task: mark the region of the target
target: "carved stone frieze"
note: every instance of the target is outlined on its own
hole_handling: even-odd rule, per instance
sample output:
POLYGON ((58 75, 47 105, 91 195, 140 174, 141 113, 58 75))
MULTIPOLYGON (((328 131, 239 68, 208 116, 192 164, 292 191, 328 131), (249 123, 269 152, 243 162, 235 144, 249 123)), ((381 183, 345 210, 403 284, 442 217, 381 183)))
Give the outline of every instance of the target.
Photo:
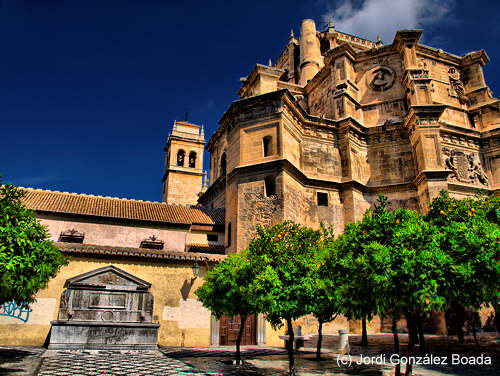
POLYGON ((481 147, 481 144, 479 140, 472 138, 450 134, 443 133, 441 137, 441 142, 451 144, 463 146, 467 146, 472 147, 477 149, 477 148, 481 147))
POLYGON ((237 118, 239 121, 243 121, 250 120, 267 116, 275 114, 281 112, 282 106, 282 102, 277 102, 270 105, 262 107, 252 108, 248 109, 248 111, 240 112, 237 118))
POLYGON ((468 153, 459 150, 443 147, 443 153, 445 156, 445 167, 452 172, 451 173, 448 178, 449 181, 455 181, 470 184, 480 184, 488 186, 488 178, 482 167, 478 154, 474 153, 468 153))

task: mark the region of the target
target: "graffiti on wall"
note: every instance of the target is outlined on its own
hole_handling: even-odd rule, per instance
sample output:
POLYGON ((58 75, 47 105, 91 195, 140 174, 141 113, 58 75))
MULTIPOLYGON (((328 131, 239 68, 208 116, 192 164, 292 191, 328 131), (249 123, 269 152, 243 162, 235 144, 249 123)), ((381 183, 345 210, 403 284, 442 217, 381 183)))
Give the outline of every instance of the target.
POLYGON ((32 312, 32 309, 28 307, 26 308, 14 302, 4 303, 4 304, 0 305, 0 316, 4 316, 11 317, 18 319, 24 322, 26 322, 29 320, 30 312, 32 312))

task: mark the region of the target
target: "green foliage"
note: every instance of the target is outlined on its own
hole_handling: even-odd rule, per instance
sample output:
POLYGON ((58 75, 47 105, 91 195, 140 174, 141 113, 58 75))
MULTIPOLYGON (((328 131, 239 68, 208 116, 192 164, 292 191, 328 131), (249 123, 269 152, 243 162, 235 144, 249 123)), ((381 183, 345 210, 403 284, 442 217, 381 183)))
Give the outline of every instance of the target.
POLYGON ((34 301, 34 296, 38 290, 46 287, 49 280, 56 275, 61 266, 67 264, 66 258, 48 239, 49 235, 45 227, 38 222, 33 212, 25 208, 21 201, 25 192, 12 185, 5 185, 0 187, 0 304, 13 301, 20 305, 25 305, 34 301))
POLYGON ((283 320, 294 320, 313 311, 314 307, 314 294, 317 287, 317 273, 320 267, 317 256, 321 246, 321 232, 287 221, 268 228, 257 227, 257 235, 250 243, 248 249, 251 262, 261 266, 254 288, 258 305, 266 315, 267 319, 275 329, 283 326, 283 320))
POLYGON ((346 225, 343 233, 329 247, 329 252, 321 272, 331 289, 336 292, 341 303, 341 313, 350 319, 371 319, 374 315, 384 313, 392 303, 386 299, 380 299, 380 295, 388 298, 385 293, 391 280, 391 271, 390 242, 394 230, 399 220, 392 211, 387 210, 387 198, 380 196, 379 201, 374 210, 367 210, 361 221, 346 225))
POLYGON ((478 217, 495 224, 500 224, 500 199, 491 194, 487 194, 480 190, 475 196, 462 199, 457 199, 450 196, 448 192, 443 190, 429 205, 429 211, 426 216, 426 220, 438 226, 446 226, 451 222, 466 223, 478 217))
POLYGON ((253 286, 258 266, 250 262, 246 252, 228 255, 225 260, 217 265, 207 273, 204 284, 197 289, 195 293, 204 306, 210 310, 219 320, 222 315, 235 316, 239 315, 244 316, 259 312, 259 308, 256 304, 256 299, 254 295, 253 286))
POLYGON ((473 309, 479 309, 482 304, 499 301, 498 288, 500 284, 500 232, 499 228, 500 208, 500 201, 497 197, 480 194, 473 197, 460 200, 452 197, 446 191, 442 191, 439 196, 432 201, 426 220, 439 228, 438 240, 440 249, 451 259, 450 267, 447 271, 446 278, 451 284, 452 288, 445 291, 449 305, 456 304, 473 309))
POLYGON ((425 222, 421 214, 411 210, 399 209, 394 212, 399 219, 399 225, 395 226, 391 243, 391 266, 391 278, 389 288, 392 298, 392 311, 401 314, 407 312, 420 314, 434 310, 440 311, 444 309, 446 304, 445 291, 450 288, 450 282, 446 277, 446 272, 450 266, 451 258, 439 247, 437 227, 425 222))
POLYGON ((482 196, 460 200, 452 198, 445 191, 430 204, 430 211, 425 217, 415 211, 404 209, 388 210, 386 197, 381 196, 374 210, 367 210, 361 221, 346 225, 344 232, 329 246, 330 250, 321 272, 327 282, 338 293, 343 315, 353 319, 369 318, 377 314, 395 313, 399 315, 407 313, 420 315, 433 310, 442 311, 452 304, 458 304, 472 308, 478 308, 483 304, 498 300, 498 291, 500 267, 499 260, 499 200, 491 196, 482 196))
POLYGON ((330 245, 334 240, 334 233, 332 228, 327 229, 322 225, 323 233, 321 243, 320 241, 318 252, 315 257, 318 266, 318 272, 314 274, 316 281, 312 297, 312 310, 311 312, 319 322, 323 323, 331 321, 339 314, 341 302, 339 293, 327 280, 323 278, 319 271, 323 269, 329 254, 330 245))

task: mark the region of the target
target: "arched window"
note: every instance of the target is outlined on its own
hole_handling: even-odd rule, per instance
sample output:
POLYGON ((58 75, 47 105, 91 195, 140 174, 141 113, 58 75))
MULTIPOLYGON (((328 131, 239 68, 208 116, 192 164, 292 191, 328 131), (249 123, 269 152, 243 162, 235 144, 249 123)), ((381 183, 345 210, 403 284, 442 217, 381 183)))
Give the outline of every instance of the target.
POLYGON ((225 176, 226 174, 227 168, 226 153, 224 152, 221 157, 220 168, 220 174, 221 176, 225 176))
POLYGON ((263 156, 266 157, 272 154, 271 150, 272 144, 272 136, 265 136, 263 139, 263 156))
POLYGON ((180 149, 177 154, 177 166, 184 166, 185 152, 184 150, 180 149))
POLYGON ((191 151, 189 155, 189 167, 191 168, 195 168, 196 164, 196 159, 197 157, 196 152, 192 151, 191 151))

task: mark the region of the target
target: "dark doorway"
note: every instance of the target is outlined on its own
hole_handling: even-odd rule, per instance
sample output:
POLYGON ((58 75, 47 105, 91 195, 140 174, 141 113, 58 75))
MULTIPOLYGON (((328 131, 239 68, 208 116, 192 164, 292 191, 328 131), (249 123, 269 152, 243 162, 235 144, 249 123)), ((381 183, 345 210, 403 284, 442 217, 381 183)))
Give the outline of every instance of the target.
MULTIPOLYGON (((220 345, 235 345, 238 334, 240 328, 241 322, 240 316, 235 316, 231 317, 227 316, 222 316, 220 320, 220 334, 219 332, 220 340, 220 345)), ((244 331, 241 342, 241 345, 256 345, 256 315, 251 315, 246 319, 244 331)))

